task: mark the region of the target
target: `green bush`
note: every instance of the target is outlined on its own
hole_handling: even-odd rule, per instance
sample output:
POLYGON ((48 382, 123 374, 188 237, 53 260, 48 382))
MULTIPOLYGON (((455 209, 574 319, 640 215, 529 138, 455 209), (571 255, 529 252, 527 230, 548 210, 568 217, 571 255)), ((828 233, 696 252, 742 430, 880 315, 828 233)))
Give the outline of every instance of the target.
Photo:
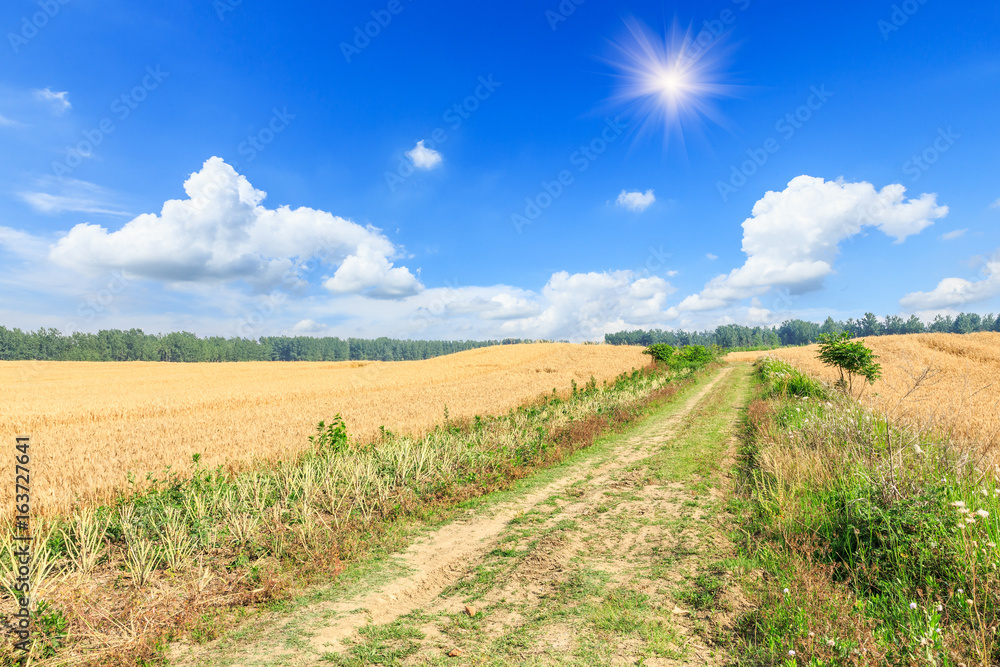
POLYGON ((650 355, 656 362, 665 364, 669 368, 673 370, 691 369, 696 370, 716 360, 718 355, 718 349, 714 345, 711 349, 700 345, 694 345, 676 348, 666 344, 656 344, 648 346, 643 353, 650 355))

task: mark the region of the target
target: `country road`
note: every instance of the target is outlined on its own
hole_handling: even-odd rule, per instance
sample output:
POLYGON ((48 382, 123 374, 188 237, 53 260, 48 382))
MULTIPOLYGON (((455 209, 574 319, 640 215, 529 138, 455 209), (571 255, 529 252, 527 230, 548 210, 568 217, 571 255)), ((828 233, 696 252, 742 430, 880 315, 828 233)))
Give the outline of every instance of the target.
POLYGON ((226 637, 206 644, 173 647, 169 664, 235 666, 487 664, 492 665, 549 664, 725 664, 725 636, 743 603, 724 562, 731 554, 725 527, 733 426, 749 392, 747 364, 730 364, 677 396, 675 400, 626 433, 606 439, 562 465, 524 482, 515 490, 483 499, 464 516, 417 536, 403 553, 341 577, 336 585, 284 611, 264 614, 226 637))

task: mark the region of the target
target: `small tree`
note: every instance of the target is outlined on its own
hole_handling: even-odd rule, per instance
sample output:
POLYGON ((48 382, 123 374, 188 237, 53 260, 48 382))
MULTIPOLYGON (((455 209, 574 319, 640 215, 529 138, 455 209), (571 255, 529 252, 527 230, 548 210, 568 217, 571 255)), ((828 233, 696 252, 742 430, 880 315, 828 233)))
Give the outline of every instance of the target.
POLYGON ((881 375, 881 365, 875 362, 878 357, 862 341, 852 341, 849 333, 845 332, 839 335, 825 334, 819 336, 820 350, 818 357, 825 365, 832 366, 838 369, 840 373, 840 377, 835 386, 853 396, 853 380, 855 376, 863 377, 869 384, 873 384, 881 375))

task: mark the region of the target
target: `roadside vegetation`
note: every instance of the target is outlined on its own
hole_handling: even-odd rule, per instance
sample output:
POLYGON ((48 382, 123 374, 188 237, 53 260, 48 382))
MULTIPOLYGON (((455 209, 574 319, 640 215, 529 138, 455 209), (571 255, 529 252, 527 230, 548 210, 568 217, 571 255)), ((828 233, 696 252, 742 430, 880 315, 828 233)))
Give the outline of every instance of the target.
POLYGON ((854 396, 879 376, 877 365, 863 344, 832 337, 825 339, 825 363, 840 355, 834 367, 839 386, 824 385, 785 362, 764 356, 756 365, 757 391, 746 412, 740 463, 740 492, 733 505, 740 517, 740 551, 764 570, 760 582, 748 584, 757 610, 744 615, 736 628, 741 665, 995 665, 1000 658, 996 633, 1000 620, 1000 521, 1000 471, 992 458, 968 442, 956 443, 945 428, 927 428, 893 419, 889 411, 874 413, 852 398, 851 375, 854 396), (849 371, 843 364, 853 361, 860 364, 849 371))
MULTIPOLYGON (((32 569, 35 615, 32 664, 44 664, 47 657, 61 664, 161 664, 165 643, 182 636, 196 642, 210 640, 257 607, 274 607, 375 549, 391 551, 402 547, 407 537, 396 527, 403 519, 430 524, 444 520, 461 501, 501 489, 592 444, 598 435, 634 421, 677 392, 698 365, 677 369, 655 365, 600 384, 594 379, 561 395, 555 393, 503 415, 453 420, 445 412, 445 422, 419 438, 385 431, 370 439, 350 438, 339 416, 319 425, 307 451, 289 460, 232 473, 221 467, 203 468, 196 454, 193 474, 166 473, 148 480, 148 488, 106 504, 35 523, 36 547, 32 569)), ((17 561, 10 549, 0 557, 0 581, 12 581, 17 561)), ((15 659, 10 644, 0 649, 0 664, 15 659)), ((7 590, 0 612, 13 612, 13 600, 7 590)))

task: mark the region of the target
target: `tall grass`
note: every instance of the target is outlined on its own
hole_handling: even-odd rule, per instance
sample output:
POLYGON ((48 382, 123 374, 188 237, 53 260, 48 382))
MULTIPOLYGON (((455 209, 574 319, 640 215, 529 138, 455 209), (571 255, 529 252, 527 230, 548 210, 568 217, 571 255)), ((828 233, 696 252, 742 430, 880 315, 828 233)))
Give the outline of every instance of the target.
POLYGON ((842 396, 783 362, 768 358, 758 361, 759 394, 747 411, 743 464, 745 551, 761 560, 770 575, 758 593, 761 609, 743 619, 742 628, 747 661, 754 664, 880 664, 993 665, 1000 657, 995 630, 1000 624, 1000 549, 1000 468, 966 444, 956 446, 943 434, 901 425, 842 396))

